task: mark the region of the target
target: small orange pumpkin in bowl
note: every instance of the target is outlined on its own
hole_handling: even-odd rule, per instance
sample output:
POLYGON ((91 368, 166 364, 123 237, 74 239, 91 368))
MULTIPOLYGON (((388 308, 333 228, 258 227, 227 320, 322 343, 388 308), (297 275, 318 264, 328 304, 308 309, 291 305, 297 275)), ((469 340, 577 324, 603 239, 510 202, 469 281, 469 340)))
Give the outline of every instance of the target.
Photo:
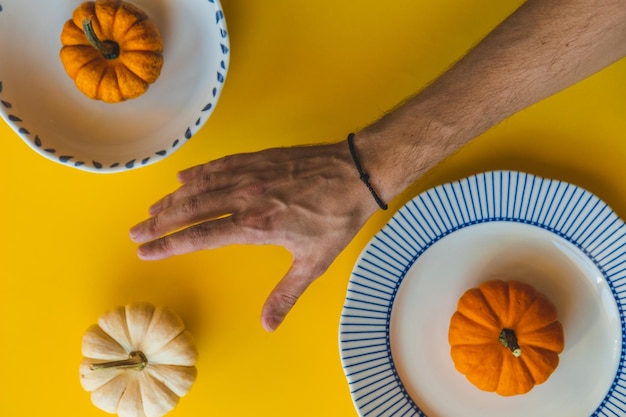
POLYGON ((61 36, 62 47, 60 53, 60 58, 68 75, 73 79, 78 89, 90 98, 111 103, 116 103, 141 96, 159 77, 163 64, 163 43, 157 26, 148 18, 147 14, 136 6, 120 0, 97 0, 82 3, 73 13, 72 18, 65 23, 61 36))
POLYGON ((557 311, 553 303, 545 296, 527 284, 515 281, 492 280, 482 284, 465 292, 458 301, 457 310, 451 318, 448 336, 453 361, 457 370, 479 389, 507 396, 524 394, 530 391, 533 387, 546 381, 559 364, 559 355, 564 349, 564 337, 563 328, 557 317, 557 311))

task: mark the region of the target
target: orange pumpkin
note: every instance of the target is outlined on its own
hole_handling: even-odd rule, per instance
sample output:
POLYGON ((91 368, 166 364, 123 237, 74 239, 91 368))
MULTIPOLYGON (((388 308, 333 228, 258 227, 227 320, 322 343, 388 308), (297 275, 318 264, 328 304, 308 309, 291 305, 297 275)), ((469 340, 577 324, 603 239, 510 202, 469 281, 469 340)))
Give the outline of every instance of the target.
POLYGON ((68 75, 74 80, 78 89, 90 98, 115 103, 140 96, 158 79, 163 63, 163 44, 159 30, 143 11, 131 4, 118 0, 98 0, 83 3, 74 12, 72 18, 65 23, 61 36, 62 48, 60 52, 60 58, 68 75))
POLYGON ((493 392, 503 396, 511 396, 527 393, 536 385, 545 382, 559 364, 559 353, 563 352, 564 342, 563 328, 557 317, 556 308, 549 299, 529 285, 515 281, 492 280, 482 284, 465 292, 459 300, 457 308, 451 319, 448 337, 451 348, 451 356, 458 371, 466 376, 469 381, 481 390, 493 392))

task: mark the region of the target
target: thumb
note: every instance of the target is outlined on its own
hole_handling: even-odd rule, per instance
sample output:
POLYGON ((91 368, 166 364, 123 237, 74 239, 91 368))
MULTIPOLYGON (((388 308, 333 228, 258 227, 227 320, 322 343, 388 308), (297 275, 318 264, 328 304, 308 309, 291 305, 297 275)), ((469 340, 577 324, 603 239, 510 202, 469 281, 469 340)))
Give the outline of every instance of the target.
POLYGON ((301 263, 294 262, 290 269, 269 295, 263 307, 261 314, 261 321, 264 328, 270 332, 274 331, 284 320, 286 316, 300 297, 308 287, 319 275, 312 274, 307 268, 303 267, 301 263))

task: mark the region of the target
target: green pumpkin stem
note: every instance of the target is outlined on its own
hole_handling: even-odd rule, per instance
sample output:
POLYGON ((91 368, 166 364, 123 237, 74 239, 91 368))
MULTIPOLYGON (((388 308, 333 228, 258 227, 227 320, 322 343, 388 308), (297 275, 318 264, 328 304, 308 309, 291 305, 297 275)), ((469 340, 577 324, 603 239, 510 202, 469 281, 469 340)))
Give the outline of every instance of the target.
POLYGON ((515 357, 519 357, 522 353, 521 349, 518 344, 517 338, 514 331, 506 328, 501 331, 499 338, 500 343, 506 348, 509 348, 515 357))
POLYGON ((113 362, 95 363, 90 365, 90 370, 95 370, 117 368, 131 369, 134 368, 138 370, 143 370, 148 364, 147 358, 143 352, 139 351, 135 351, 130 353, 128 360, 111 361, 113 362))
POLYGON ((105 59, 110 60, 118 58, 120 54, 120 47, 118 43, 110 40, 105 40, 103 41, 98 38, 94 30, 93 25, 92 18, 90 17, 83 20, 83 29, 87 38, 91 45, 101 53, 105 59))

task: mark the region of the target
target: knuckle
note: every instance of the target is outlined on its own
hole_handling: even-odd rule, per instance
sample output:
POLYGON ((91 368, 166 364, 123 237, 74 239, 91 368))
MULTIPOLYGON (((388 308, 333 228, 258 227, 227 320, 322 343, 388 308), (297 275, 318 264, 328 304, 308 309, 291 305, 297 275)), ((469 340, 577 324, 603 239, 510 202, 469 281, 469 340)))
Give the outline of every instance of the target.
POLYGON ((201 224, 199 225, 193 226, 187 229, 186 234, 186 239, 189 245, 193 248, 198 249, 203 246, 208 234, 206 227, 201 224))
POLYGON ((196 192, 204 192, 210 190, 213 184, 213 175, 210 173, 206 173, 202 175, 196 180, 195 187, 194 187, 196 192))
POLYGON ((241 233, 247 236, 249 240, 254 240, 258 237, 258 233, 254 233, 254 229, 251 225, 251 221, 248 216, 242 215, 234 215, 229 218, 232 225, 233 229, 237 230, 241 233))
POLYGON ((186 193, 188 195, 194 195, 199 193, 203 193, 211 190, 213 186, 214 181, 213 174, 208 172, 198 176, 192 183, 187 184, 186 193))
POLYGON ((287 311, 291 309, 295 305, 299 298, 297 294, 287 291, 283 291, 275 294, 275 299, 276 303, 282 311, 287 311))
POLYGON ((275 222, 274 218, 266 212, 248 212, 243 215, 237 216, 233 219, 236 227, 246 230, 256 236, 257 235, 266 233, 274 230, 275 222))
POLYGON ((159 239, 152 242, 152 249, 156 252, 165 255, 170 255, 174 253, 174 248, 172 242, 167 236, 163 238, 159 239))
POLYGON ((255 229, 260 229, 262 230, 267 229, 271 226, 272 222, 271 218, 266 213, 260 212, 250 212, 246 217, 247 227, 255 229))
POLYGON ((149 234, 153 236, 158 235, 162 232, 160 231, 161 221, 161 216, 157 215, 150 218, 147 223, 147 227, 149 234))
POLYGON ((216 160, 211 163, 212 168, 221 170, 225 170, 230 168, 236 160, 236 159, 238 155, 228 155, 220 158, 216 160))
POLYGON ((196 196, 188 197, 181 202, 180 205, 181 212, 185 215, 194 215, 198 212, 200 204, 199 198, 196 196))
POLYGON ((224 165, 226 165, 231 162, 235 157, 235 155, 227 155, 218 160, 218 161, 224 165))
POLYGON ((264 194, 268 187, 268 185, 259 178, 254 178, 238 185, 236 192, 240 198, 244 198, 255 197, 264 194))
POLYGON ((172 193, 171 193, 164 196, 159 203, 161 207, 167 207, 171 206, 174 201, 174 197, 172 193))

